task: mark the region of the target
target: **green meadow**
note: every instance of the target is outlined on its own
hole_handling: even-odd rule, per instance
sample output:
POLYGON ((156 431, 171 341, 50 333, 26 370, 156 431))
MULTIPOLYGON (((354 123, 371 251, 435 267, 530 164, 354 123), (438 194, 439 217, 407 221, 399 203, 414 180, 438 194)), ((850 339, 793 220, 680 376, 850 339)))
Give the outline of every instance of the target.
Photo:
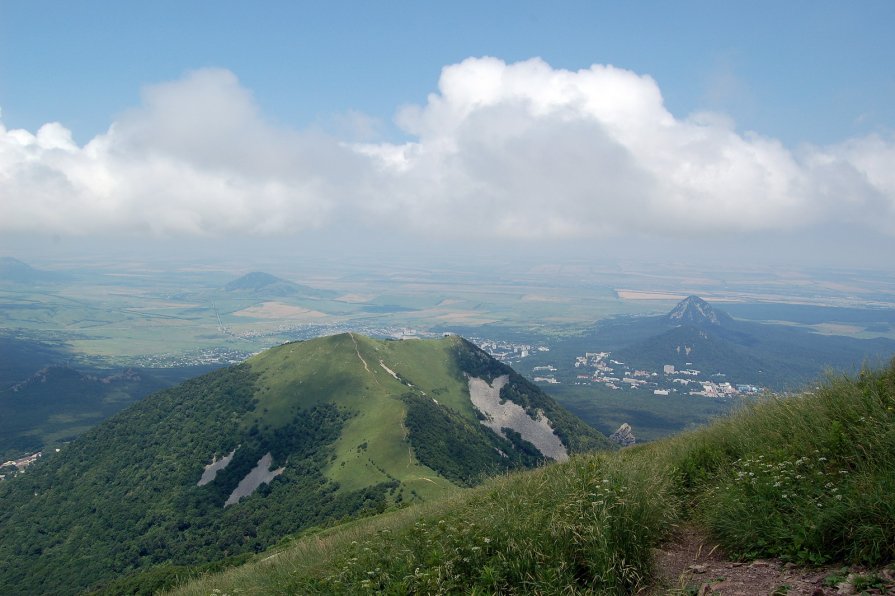
POLYGON ((431 469, 417 461, 408 445, 404 421, 406 406, 399 396, 407 391, 406 385, 388 371, 430 371, 418 378, 405 380, 424 392, 437 397, 476 420, 468 399, 463 400, 465 388, 450 366, 452 343, 443 341, 381 342, 356 334, 343 334, 317 340, 309 345, 287 344, 248 361, 260 375, 258 400, 265 405, 257 415, 261 426, 290 419, 294 409, 313 405, 316 399, 333 400, 356 414, 347 421, 340 437, 334 445, 335 456, 325 470, 326 476, 339 484, 341 491, 350 491, 397 479, 420 498, 430 498, 455 488, 431 469), (302 350, 302 359, 296 359, 290 355, 295 350, 302 350))

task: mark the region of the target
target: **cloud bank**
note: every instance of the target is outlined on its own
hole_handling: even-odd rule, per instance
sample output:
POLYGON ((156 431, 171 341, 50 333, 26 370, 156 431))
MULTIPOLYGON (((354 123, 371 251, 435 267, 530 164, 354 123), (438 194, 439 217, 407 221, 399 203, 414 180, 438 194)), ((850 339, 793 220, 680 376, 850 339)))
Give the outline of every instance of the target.
POLYGON ((344 192, 352 192, 359 182, 349 176, 364 160, 334 140, 318 134, 279 129, 264 121, 250 93, 240 86, 234 74, 223 70, 200 70, 174 82, 145 88, 141 106, 122 115, 109 129, 80 148, 74 143, 70 132, 57 122, 44 125, 36 133, 0 128, 0 229, 17 232, 42 231, 65 234, 144 233, 151 235, 207 235, 292 233, 329 222, 344 192))
POLYGON ((116 233, 171 236, 256 236, 300 234, 303 230, 345 226, 400 229, 432 234, 519 238, 610 237, 620 235, 714 235, 819 228, 839 222, 895 236, 895 139, 876 136, 851 139, 835 146, 788 148, 773 138, 738 131, 722 113, 697 113, 678 118, 665 108, 659 87, 652 78, 608 65, 577 71, 558 70, 538 59, 509 64, 494 58, 472 58, 443 69, 437 89, 423 105, 400 109, 396 121, 409 140, 404 144, 347 142, 319 132, 290 130, 267 122, 251 95, 228 70, 205 69, 144 89, 141 105, 117 118, 108 131, 80 147, 61 123, 48 123, 34 133, 0 127, 0 232, 93 235, 116 233))

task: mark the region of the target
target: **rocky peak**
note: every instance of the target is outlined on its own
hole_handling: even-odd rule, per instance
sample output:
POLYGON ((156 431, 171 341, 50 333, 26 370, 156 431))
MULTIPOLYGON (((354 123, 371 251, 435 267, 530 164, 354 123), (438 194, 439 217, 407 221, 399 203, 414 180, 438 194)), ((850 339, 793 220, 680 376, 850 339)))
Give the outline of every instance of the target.
POLYGON ((666 317, 668 322, 677 325, 691 324, 692 325, 722 325, 730 320, 729 315, 719 310, 715 310, 712 306, 702 299, 696 296, 689 296, 675 306, 666 317))

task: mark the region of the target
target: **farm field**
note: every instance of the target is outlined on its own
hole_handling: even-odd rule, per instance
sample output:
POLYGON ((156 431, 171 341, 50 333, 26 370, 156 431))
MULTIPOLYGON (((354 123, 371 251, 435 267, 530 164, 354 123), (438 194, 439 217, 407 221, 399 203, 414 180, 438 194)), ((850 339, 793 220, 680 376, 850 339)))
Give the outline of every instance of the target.
POLYGON ((246 273, 248 265, 182 260, 147 263, 104 258, 34 264, 54 274, 26 282, 0 278, 0 334, 21 349, 22 342, 44 347, 0 376, 5 411, 17 413, 4 435, 9 458, 68 440, 144 394, 144 390, 109 391, 106 384, 91 390, 91 399, 68 400, 64 409, 52 412, 53 400, 44 396, 46 424, 31 424, 44 413, 20 411, 12 387, 24 382, 48 365, 68 366, 99 378, 118 375, 131 366, 145 371, 143 384, 168 369, 178 380, 190 371, 230 365, 284 342, 349 332, 375 337, 424 338, 453 332, 483 344, 509 346, 507 362, 532 379, 537 366, 557 365, 562 384, 543 387, 597 429, 611 434, 623 421, 633 425, 639 441, 649 441, 708 420, 736 405, 732 402, 672 395, 663 400, 647 391, 615 392, 575 385, 574 359, 585 352, 615 349, 601 323, 616 318, 635 320, 668 312, 681 294, 700 293, 741 321, 781 324, 823 335, 841 335, 860 339, 895 338, 895 287, 886 276, 867 272, 728 271, 696 274, 684 266, 649 267, 617 263, 611 266, 585 262, 566 264, 508 263, 493 270, 459 265, 414 266, 398 262, 294 263, 275 259, 260 266, 275 273, 246 273), (779 297, 786 278, 797 280, 789 298, 779 297))
POLYGON ((420 334, 456 331, 469 334, 483 328, 506 336, 552 338, 574 335, 609 316, 665 313, 683 296, 695 294, 723 306, 735 316, 751 320, 782 322, 827 334, 895 338, 895 283, 869 272, 828 272, 822 276, 810 272, 738 271, 696 275, 684 267, 660 269, 665 273, 632 265, 511 265, 499 271, 465 270, 454 267, 417 268, 396 264, 332 267, 305 265, 300 269, 283 262, 269 267, 287 283, 296 283, 309 291, 273 296, 262 290, 227 291, 224 287, 245 272, 235 266, 201 267, 194 263, 136 264, 130 262, 80 261, 62 281, 22 284, 0 280, 0 329, 67 344, 76 358, 95 364, 166 366, 236 360, 286 341, 351 330, 378 336, 394 335, 410 328, 420 334))

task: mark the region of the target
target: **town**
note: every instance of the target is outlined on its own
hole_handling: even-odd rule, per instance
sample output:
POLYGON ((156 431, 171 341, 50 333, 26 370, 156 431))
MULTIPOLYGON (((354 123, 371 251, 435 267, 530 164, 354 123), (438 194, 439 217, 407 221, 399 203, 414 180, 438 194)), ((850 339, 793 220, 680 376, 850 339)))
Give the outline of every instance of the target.
POLYGON ((535 353, 542 352, 548 352, 551 350, 546 346, 512 342, 510 341, 488 339, 472 336, 467 339, 494 358, 504 363, 509 364, 517 363, 535 353))
MULTIPOLYGON (((665 396, 673 393, 714 398, 720 398, 763 393, 766 389, 753 384, 733 383, 725 380, 725 373, 708 374, 692 368, 676 369, 674 365, 665 364, 660 371, 644 370, 630 367, 623 362, 611 358, 611 352, 587 352, 583 355, 577 356, 574 363, 574 380, 569 381, 577 385, 599 384, 613 390, 634 389, 651 390, 654 395, 665 396)), ((532 367, 532 379, 537 383, 558 384, 562 382, 556 375, 558 368, 551 364, 532 367)))
MULTIPOLYGON (((24 473, 25 468, 37 461, 44 454, 40 451, 27 455, 17 459, 4 462, 0 465, 0 482, 8 476, 12 476, 13 477, 21 473, 24 473)), ((54 452, 58 452, 61 450, 57 447, 54 452)))

